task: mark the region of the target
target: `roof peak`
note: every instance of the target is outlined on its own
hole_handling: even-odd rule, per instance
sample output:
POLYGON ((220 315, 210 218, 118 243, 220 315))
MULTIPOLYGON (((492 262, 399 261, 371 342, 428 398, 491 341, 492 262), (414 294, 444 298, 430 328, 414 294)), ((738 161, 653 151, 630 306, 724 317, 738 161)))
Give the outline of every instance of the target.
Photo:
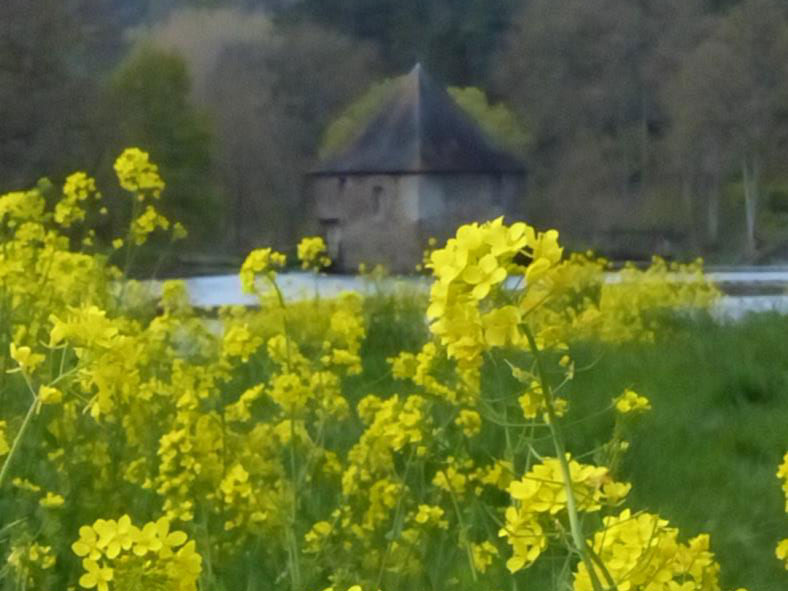
POLYGON ((351 144, 338 155, 320 164, 313 172, 321 174, 429 173, 434 172, 483 173, 523 172, 524 168, 517 159, 492 144, 472 118, 460 108, 444 87, 434 82, 419 61, 395 88, 376 114, 351 144))

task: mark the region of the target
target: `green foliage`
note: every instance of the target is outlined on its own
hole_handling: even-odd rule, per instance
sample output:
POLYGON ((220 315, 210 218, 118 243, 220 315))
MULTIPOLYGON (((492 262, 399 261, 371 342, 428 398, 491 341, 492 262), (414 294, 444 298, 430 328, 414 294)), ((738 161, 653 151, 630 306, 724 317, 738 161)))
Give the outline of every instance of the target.
POLYGON ((107 96, 108 105, 116 118, 116 144, 121 145, 136 145, 149 152, 159 165, 163 175, 168 179, 168 203, 164 208, 167 215, 179 219, 196 238, 208 236, 215 231, 221 218, 212 172, 212 137, 207 119, 191 103, 189 97, 191 83, 186 65, 178 55, 147 47, 143 47, 124 61, 113 76, 107 96))
POLYGON ((387 78, 373 85, 359 98, 348 107, 328 126, 323 135, 319 152, 321 159, 336 153, 346 146, 353 138, 370 120, 390 95, 400 78, 387 78))
MULTIPOLYGON (((778 514, 783 503, 773 467, 785 451, 785 426, 788 422, 788 361, 782 351, 788 318, 774 314, 753 315, 736 324, 720 325, 704 319, 684 322, 673 331, 669 341, 660 339, 655 344, 616 346, 588 344, 574 348, 579 367, 584 365, 590 369, 577 374, 577 391, 582 393, 570 415, 575 418, 587 417, 605 407, 611 391, 630 386, 652 399, 653 411, 639 420, 622 470, 633 485, 633 502, 636 507, 653 509, 683 527, 704 529, 712 534, 713 547, 723 565, 723 589, 735 589, 742 586, 763 591, 783 590, 786 576, 770 551, 785 532, 785 519, 778 514)), ((602 441, 606 419, 578 422, 572 432, 576 445, 602 441)))
POLYGON ((477 87, 449 87, 448 92, 461 108, 475 120, 488 136, 513 152, 521 154, 527 151, 531 142, 531 136, 520 118, 502 102, 492 104, 485 93, 477 87))
POLYGON ((92 89, 81 77, 74 66, 80 59, 80 31, 74 12, 63 3, 50 0, 3 0, 0 16, 0 191, 16 189, 34 182, 42 169, 56 175, 67 170, 73 161, 79 161, 81 156, 80 134, 86 126, 85 121, 89 114, 87 108, 94 97, 92 89))
MULTIPOLYGON (((633 441, 619 476, 632 482, 635 508, 655 510, 683 529, 710 531, 714 550, 723 565, 723 589, 735 589, 742 586, 763 591, 783 591, 786 574, 772 555, 777 540, 785 536, 785 518, 781 515, 782 497, 774 472, 785 445, 785 426, 788 422, 788 360, 783 353, 788 318, 776 314, 753 315, 738 324, 716 324, 705 318, 680 321, 656 343, 617 345, 584 342, 571 347, 579 369, 573 390, 581 394, 574 398, 568 419, 570 447, 590 448, 605 442, 613 423, 607 409, 611 393, 630 387, 649 397, 654 409, 635 423, 626 435, 633 441)), ((379 318, 370 327, 364 358, 365 367, 385 367, 383 361, 394 348, 413 348, 413 334, 401 324, 413 318, 393 308, 378 307, 379 318), (385 338, 379 338, 377 330, 384 330, 385 338)), ((380 391, 396 390, 396 382, 378 381, 380 391)))
POLYGON ((388 72, 399 73, 410 67, 417 61, 424 63, 429 69, 463 85, 479 85, 487 81, 493 56, 502 35, 510 24, 511 17, 521 0, 429 0, 304 0, 293 4, 281 14, 284 19, 306 20, 326 26, 359 39, 377 43, 388 72))

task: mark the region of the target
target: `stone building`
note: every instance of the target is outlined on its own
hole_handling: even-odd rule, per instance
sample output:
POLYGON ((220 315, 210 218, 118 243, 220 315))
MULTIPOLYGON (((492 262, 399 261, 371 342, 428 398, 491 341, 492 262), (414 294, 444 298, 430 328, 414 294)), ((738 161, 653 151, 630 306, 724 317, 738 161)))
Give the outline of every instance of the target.
POLYGON ((429 236, 444 240, 463 223, 491 219, 499 216, 516 217, 521 213, 526 168, 516 158, 495 146, 442 88, 432 81, 419 64, 399 84, 381 109, 343 151, 321 163, 307 175, 307 196, 313 222, 317 224, 339 271, 355 271, 360 263, 384 264, 394 273, 411 273, 420 261, 429 236))

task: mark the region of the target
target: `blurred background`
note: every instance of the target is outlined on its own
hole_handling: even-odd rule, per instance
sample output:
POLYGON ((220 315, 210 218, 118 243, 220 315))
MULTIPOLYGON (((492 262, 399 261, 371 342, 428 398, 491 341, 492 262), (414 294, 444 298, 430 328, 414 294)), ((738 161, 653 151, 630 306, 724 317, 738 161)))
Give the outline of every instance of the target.
POLYGON ((188 226, 191 238, 178 254, 182 262, 210 263, 264 244, 292 250, 305 226, 304 174, 336 146, 346 115, 420 61, 441 86, 477 90, 475 115, 493 137, 527 164, 529 182, 521 197, 530 223, 558 228, 570 248, 592 247, 615 258, 640 258, 655 251, 677 259, 700 255, 715 263, 778 263, 788 260, 788 4, 783 0, 146 0, 3 0, 0 10, 0 192, 29 187, 45 174, 56 184, 75 169, 95 174, 114 208, 103 232, 109 237, 126 214, 112 176, 112 163, 124 146, 137 146, 150 152, 168 185, 162 209, 188 226))

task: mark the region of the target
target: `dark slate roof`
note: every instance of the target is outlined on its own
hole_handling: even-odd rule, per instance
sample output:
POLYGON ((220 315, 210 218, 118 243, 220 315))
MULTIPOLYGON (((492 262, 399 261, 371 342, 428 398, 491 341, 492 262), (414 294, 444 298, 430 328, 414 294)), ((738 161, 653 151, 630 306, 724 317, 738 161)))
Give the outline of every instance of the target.
POLYGON ((409 74, 402 79, 393 94, 381 110, 343 151, 319 164, 310 173, 316 175, 347 174, 438 173, 525 173, 524 165, 511 155, 495 146, 478 126, 461 109, 444 89, 431 80, 418 63, 409 74))

